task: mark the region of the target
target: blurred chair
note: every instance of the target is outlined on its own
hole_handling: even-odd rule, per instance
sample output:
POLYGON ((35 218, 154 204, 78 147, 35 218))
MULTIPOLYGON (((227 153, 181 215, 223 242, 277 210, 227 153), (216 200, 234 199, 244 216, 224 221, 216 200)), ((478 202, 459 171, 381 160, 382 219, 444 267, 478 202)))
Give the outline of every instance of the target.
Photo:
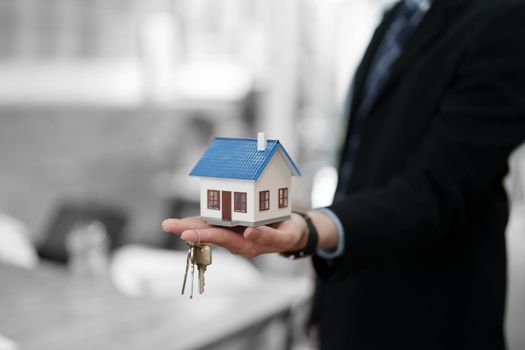
POLYGON ((38 247, 38 253, 41 258, 61 263, 68 263, 68 251, 66 245, 67 235, 76 230, 79 225, 87 225, 94 222, 103 224, 107 233, 109 240, 109 250, 113 251, 122 244, 122 233, 127 221, 127 217, 124 211, 117 207, 92 203, 65 203, 59 207, 51 221, 45 234, 44 240, 38 247))
POLYGON ((0 261, 6 263, 22 267, 29 268, 35 267, 38 263, 38 258, 35 249, 30 240, 28 235, 28 231, 25 225, 21 222, 5 214, 0 213, 0 261))

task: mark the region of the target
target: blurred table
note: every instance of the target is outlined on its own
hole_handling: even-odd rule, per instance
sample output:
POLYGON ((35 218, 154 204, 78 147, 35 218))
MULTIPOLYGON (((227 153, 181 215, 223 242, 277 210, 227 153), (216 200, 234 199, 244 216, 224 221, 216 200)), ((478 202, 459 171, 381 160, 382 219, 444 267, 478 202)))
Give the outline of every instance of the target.
POLYGON ((292 305, 306 301, 310 293, 309 285, 303 279, 285 278, 270 278, 260 288, 235 295, 207 298, 205 294, 192 300, 181 297, 165 300, 126 297, 119 293, 108 280, 73 277, 60 267, 44 265, 35 270, 27 270, 11 266, 0 264, 0 334, 15 341, 21 349, 195 349, 211 347, 252 328, 274 319, 288 319, 292 305))

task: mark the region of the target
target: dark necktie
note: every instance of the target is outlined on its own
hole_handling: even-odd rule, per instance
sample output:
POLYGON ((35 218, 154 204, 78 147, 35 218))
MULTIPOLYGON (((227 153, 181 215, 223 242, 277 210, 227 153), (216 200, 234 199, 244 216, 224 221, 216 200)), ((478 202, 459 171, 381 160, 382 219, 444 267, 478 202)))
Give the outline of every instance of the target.
POLYGON ((395 15, 376 52, 370 66, 364 87, 363 96, 353 117, 354 119, 346 150, 345 156, 340 170, 338 186, 336 193, 337 198, 344 197, 348 188, 348 183, 353 170, 353 166, 360 143, 362 130, 368 113, 385 81, 388 77, 392 65, 399 57, 406 44, 428 9, 428 2, 415 3, 406 0, 401 3, 396 11, 395 15))

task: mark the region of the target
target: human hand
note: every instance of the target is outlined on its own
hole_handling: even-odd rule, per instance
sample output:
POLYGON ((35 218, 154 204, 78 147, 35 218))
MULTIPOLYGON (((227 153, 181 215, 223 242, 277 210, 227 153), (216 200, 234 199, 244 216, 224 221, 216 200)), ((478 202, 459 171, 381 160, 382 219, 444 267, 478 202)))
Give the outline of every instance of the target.
POLYGON ((193 217, 181 219, 167 219, 162 222, 163 231, 179 234, 181 239, 196 243, 211 243, 224 247, 232 253, 242 255, 246 257, 254 257, 266 253, 276 253, 301 250, 306 245, 307 237, 307 228, 305 220, 299 215, 293 213, 290 219, 267 226, 251 227, 234 227, 230 228, 208 225, 199 217, 193 217))

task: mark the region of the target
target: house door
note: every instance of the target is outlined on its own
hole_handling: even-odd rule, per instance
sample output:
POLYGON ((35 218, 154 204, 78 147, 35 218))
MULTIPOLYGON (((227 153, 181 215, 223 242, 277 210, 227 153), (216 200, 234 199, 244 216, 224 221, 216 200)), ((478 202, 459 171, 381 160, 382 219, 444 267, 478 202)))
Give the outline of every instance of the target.
POLYGON ((222 220, 225 221, 231 221, 232 217, 231 198, 231 192, 229 191, 222 191, 222 220))

